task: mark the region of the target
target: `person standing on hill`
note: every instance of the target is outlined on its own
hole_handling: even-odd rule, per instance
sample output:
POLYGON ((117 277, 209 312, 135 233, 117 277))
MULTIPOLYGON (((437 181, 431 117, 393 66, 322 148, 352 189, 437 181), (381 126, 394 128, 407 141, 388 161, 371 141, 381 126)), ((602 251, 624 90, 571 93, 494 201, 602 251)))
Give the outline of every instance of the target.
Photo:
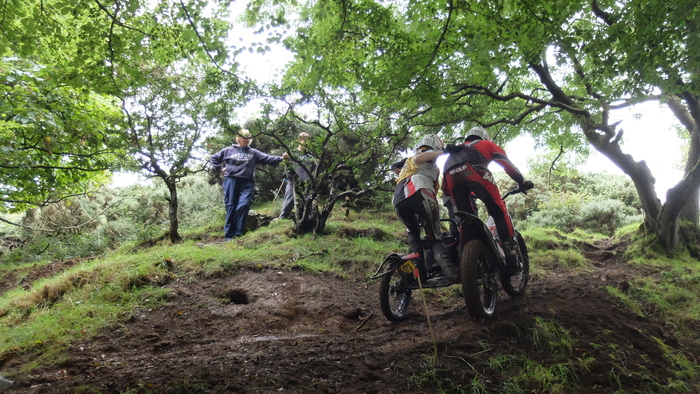
POLYGON ((294 164, 294 171, 296 174, 296 179, 292 176, 288 176, 286 180, 283 206, 280 214, 279 219, 291 219, 293 211, 295 207, 295 188, 309 182, 311 178, 308 171, 313 172, 316 165, 316 158, 312 153, 307 151, 305 145, 311 135, 305 132, 298 133, 298 140, 299 144, 297 150, 302 154, 298 157, 299 163, 294 164))
POLYGON ((226 212, 224 231, 225 240, 229 241, 244 234, 245 225, 254 194, 255 176, 255 167, 260 164, 276 166, 283 160, 288 158, 287 152, 280 156, 269 155, 250 147, 252 136, 249 130, 243 128, 236 138, 236 144, 223 149, 212 156, 210 160, 214 171, 222 171, 224 175, 223 189, 226 212))

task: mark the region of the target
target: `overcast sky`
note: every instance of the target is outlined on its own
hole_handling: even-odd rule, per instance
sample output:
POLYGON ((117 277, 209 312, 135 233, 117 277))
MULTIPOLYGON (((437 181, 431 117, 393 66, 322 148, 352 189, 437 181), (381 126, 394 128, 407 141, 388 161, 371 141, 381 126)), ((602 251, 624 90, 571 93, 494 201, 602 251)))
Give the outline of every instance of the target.
MULTIPOLYGON (((611 118, 611 123, 622 120, 618 127, 624 130, 623 138, 621 142, 623 152, 631 155, 635 161, 646 161, 656 181, 656 189, 658 197, 664 202, 668 188, 676 185, 682 178, 680 151, 683 141, 677 136, 676 127, 679 123, 669 110, 660 108, 657 103, 647 103, 626 111, 617 111, 611 118), (641 115, 640 119, 635 114, 641 115)), ((522 150, 522 146, 533 146, 529 137, 522 137, 506 145, 505 149, 510 158, 521 171, 526 172, 528 160, 532 158, 537 152, 522 150)), ((582 170, 592 172, 606 172, 623 175, 625 174, 605 156, 594 150, 582 170)))

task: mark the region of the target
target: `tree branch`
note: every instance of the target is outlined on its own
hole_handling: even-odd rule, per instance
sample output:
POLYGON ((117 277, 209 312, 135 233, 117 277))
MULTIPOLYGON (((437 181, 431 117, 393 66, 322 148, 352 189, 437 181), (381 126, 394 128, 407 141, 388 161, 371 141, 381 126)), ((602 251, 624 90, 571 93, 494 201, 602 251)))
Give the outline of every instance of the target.
POLYGON ((431 54, 428 62, 425 66, 422 75, 425 76, 429 67, 434 61, 438 53, 439 49, 441 45, 445 40, 446 35, 449 29, 452 16, 454 9, 454 5, 452 1, 448 1, 448 15, 444 23, 441 34, 431 54))
POLYGON ((616 23, 616 18, 612 15, 601 8, 600 7, 597 0, 593 0, 591 4, 591 8, 594 14, 599 18, 606 24, 610 26, 616 23))
MULTIPOLYGON (((126 29, 134 31, 142 34, 147 37, 151 36, 150 34, 142 30, 129 26, 118 20, 116 13, 112 14, 107 8, 106 6, 102 4, 99 0, 94 0, 100 9, 108 15, 108 16, 113 22, 115 24, 126 29)), ((118 9, 120 3, 116 3, 118 9)))
MULTIPOLYGON (((558 100, 556 101, 545 100, 537 97, 518 92, 511 93, 507 95, 500 95, 492 91, 485 87, 474 85, 458 84, 459 88, 452 93, 462 92, 457 98, 459 98, 476 94, 485 96, 499 101, 506 102, 511 100, 518 99, 538 104, 543 107, 549 106, 559 108, 571 113, 587 117, 591 116, 589 112, 583 109, 573 106, 567 104, 558 100)), ((567 102, 574 104, 570 98, 567 102)), ((541 108, 537 108, 536 110, 541 110, 541 108)))
POLYGON ((241 85, 241 81, 239 77, 228 70, 223 69, 219 64, 213 57, 210 52, 203 38, 197 28, 186 6, 182 0, 180 0, 180 5, 190 25, 197 36, 200 43, 204 49, 206 54, 215 67, 224 73, 233 77, 241 85))
POLYGON ((553 159, 548 172, 549 176, 548 177, 548 183, 551 179, 552 173, 553 173, 556 162, 563 156, 564 152, 564 148, 563 144, 560 144, 560 150, 557 156, 553 159))

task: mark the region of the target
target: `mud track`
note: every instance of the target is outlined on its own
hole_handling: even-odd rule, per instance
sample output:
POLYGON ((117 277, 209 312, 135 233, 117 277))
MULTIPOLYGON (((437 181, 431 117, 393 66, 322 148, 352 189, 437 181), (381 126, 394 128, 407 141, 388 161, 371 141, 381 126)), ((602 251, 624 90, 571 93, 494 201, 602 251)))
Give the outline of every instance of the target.
MULTIPOLYGON (((660 352, 655 337, 689 357, 700 353, 694 344, 682 344, 665 333, 664 324, 634 314, 619 305, 603 286, 617 287, 625 292, 634 276, 655 274, 651 272, 640 273, 614 258, 607 244, 587 248, 595 267, 588 272, 546 269, 544 274, 533 275, 525 297, 513 299, 501 294, 495 319, 477 322, 468 317, 463 300, 454 294, 458 289, 442 289, 428 297, 429 313, 436 339, 439 366, 430 364, 435 347, 429 334, 427 319, 416 294, 408 321, 396 324, 385 320, 378 306, 378 282, 360 278, 349 279, 294 271, 243 271, 232 276, 171 283, 172 296, 167 304, 154 310, 138 310, 131 319, 71 345, 61 364, 16 379, 16 393, 69 393, 93 390, 108 393, 134 392, 163 393, 263 393, 280 392, 303 393, 419 393, 450 392, 457 386, 468 387, 477 374, 489 392, 498 392, 502 383, 518 371, 490 367, 489 361, 499 355, 515 355, 547 363, 560 362, 551 351, 533 345, 527 333, 536 317, 568 329, 576 340, 570 358, 588 356, 596 358, 579 380, 580 393, 609 393, 619 389, 611 374, 614 367, 604 349, 610 345, 635 351, 625 353, 627 371, 647 373, 649 380, 630 376, 622 382, 628 392, 654 391, 649 379, 664 383, 674 376, 674 367, 660 352)), ((25 360, 19 358, 6 362, 5 368, 16 367, 25 360)), ((537 387, 526 387, 530 392, 540 392, 537 387)))

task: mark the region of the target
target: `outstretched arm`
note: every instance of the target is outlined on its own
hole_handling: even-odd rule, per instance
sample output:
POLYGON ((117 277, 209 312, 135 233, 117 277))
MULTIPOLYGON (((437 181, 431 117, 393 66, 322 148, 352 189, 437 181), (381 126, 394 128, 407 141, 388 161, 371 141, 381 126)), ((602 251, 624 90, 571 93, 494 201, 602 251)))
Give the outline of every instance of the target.
POLYGON ((435 159, 444 153, 441 151, 425 151, 427 152, 422 152, 414 156, 414 162, 417 166, 424 163, 435 159))

